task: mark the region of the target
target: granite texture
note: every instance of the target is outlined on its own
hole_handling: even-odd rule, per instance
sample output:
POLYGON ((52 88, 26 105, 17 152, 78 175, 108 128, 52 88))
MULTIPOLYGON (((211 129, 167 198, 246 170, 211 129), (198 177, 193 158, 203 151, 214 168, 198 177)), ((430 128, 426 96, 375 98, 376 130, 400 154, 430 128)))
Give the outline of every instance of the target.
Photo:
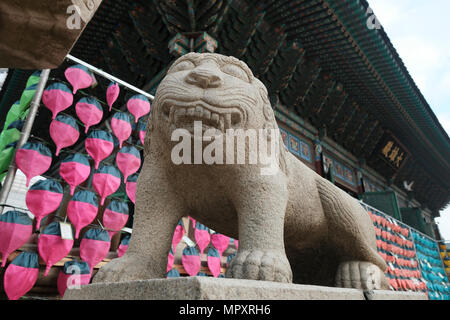
MULTIPOLYGON (((250 280, 226 279, 219 279, 204 277, 185 277, 181 278, 144 280, 116 283, 100 283, 83 286, 79 289, 67 290, 63 300, 366 300, 367 296, 362 290, 290 284, 250 280)), ((370 294, 368 300, 427 300, 426 294, 408 293, 399 293, 387 291, 376 291, 370 294)))
POLYGON ((149 120, 144 149, 144 163, 138 181, 133 233, 127 253, 103 267, 94 278, 95 283, 128 281, 144 279, 165 278, 168 254, 174 229, 181 217, 189 215, 211 229, 239 240, 239 250, 225 273, 227 278, 258 280, 343 287, 367 290, 389 288, 383 272, 387 266, 377 252, 375 233, 370 217, 357 200, 317 174, 288 152, 282 141, 265 86, 252 73, 246 64, 238 59, 217 54, 190 53, 175 61, 158 87, 149 120), (251 130, 258 132, 274 156, 266 163, 260 157, 256 163, 251 162, 253 155, 250 143, 245 145, 245 164, 236 164, 239 156, 238 143, 231 145, 225 137, 231 129, 243 129, 237 132, 235 141, 244 141, 251 130), (214 140, 216 144, 215 155, 225 154, 227 164, 213 163, 197 159, 196 145, 207 149, 214 140), (182 152, 184 162, 176 163, 173 152, 186 137, 193 153, 182 152), (201 121, 203 125, 200 130, 211 140, 196 139, 194 121, 201 121), (173 138, 175 129, 184 129, 183 135, 173 138))

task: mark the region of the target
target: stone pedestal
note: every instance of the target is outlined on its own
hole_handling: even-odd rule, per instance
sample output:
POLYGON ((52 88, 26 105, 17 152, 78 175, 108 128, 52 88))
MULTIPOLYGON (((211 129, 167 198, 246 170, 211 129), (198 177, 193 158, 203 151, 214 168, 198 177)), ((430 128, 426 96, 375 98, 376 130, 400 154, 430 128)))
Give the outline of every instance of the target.
POLYGON ((361 290, 325 287, 246 280, 200 277, 185 277, 179 278, 144 280, 116 283, 103 283, 84 286, 79 289, 71 289, 66 291, 64 300, 367 300, 427 300, 427 296, 423 294, 411 293, 399 293, 388 291, 365 292, 361 290))

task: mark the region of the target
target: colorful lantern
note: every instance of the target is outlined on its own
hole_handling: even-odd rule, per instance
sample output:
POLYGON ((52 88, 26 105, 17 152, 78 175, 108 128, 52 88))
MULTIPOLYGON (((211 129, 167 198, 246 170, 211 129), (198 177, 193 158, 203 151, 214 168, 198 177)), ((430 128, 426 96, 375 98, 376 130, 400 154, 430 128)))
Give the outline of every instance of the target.
POLYGON ((132 132, 131 119, 128 113, 118 112, 117 113, 116 112, 111 120, 111 128, 114 134, 117 138, 119 141, 119 147, 122 148, 123 142, 127 140, 130 136, 132 132))
POLYGON ((60 112, 65 110, 70 107, 73 103, 73 96, 69 88, 65 84, 61 83, 53 83, 45 89, 42 97, 42 101, 47 108, 52 112, 52 119, 53 121, 60 112))
POLYGON ((128 249, 129 243, 131 236, 128 234, 122 239, 119 246, 117 250, 118 257, 122 257, 126 252, 128 249))
POLYGON ((110 238, 107 231, 102 229, 92 228, 87 231, 84 235, 81 241, 80 246, 80 257, 89 264, 91 272, 92 273, 94 267, 104 259, 108 254, 110 246, 110 238))
POLYGON ((103 214, 103 226, 108 229, 112 230, 114 231, 108 231, 111 238, 126 225, 129 217, 129 208, 127 203, 122 201, 112 200, 105 210, 103 214))
POLYGON ((43 218, 49 214, 57 210, 60 205, 63 198, 63 189, 59 182, 49 179, 41 180, 32 185, 29 189, 26 195, 26 199, 25 199, 27 207, 30 211, 36 218, 36 229, 40 229, 40 223, 43 218))
POLYGON ((167 274, 167 278, 179 278, 180 276, 180 274, 178 270, 177 269, 174 269, 170 270, 167 274))
POLYGON ((4 276, 4 290, 10 300, 17 300, 31 290, 38 279, 39 271, 38 254, 33 252, 22 252, 13 260, 6 270, 4 276))
POLYGON ((183 225, 182 220, 180 220, 177 225, 174 232, 172 240, 172 247, 174 252, 176 252, 176 247, 183 237, 185 233, 185 230, 183 225))
POLYGON ((237 254, 232 254, 227 257, 227 261, 226 266, 229 267, 231 263, 231 262, 236 255, 237 254))
POLYGON ((138 178, 138 174, 134 174, 134 175, 129 176, 126 183, 126 191, 127 195, 131 201, 135 204, 136 196, 136 187, 138 178))
POLYGON ((130 113, 135 117, 135 123, 137 123, 139 119, 143 116, 147 115, 150 111, 151 109, 151 105, 149 101, 144 95, 140 94, 132 96, 128 101, 127 104, 127 108, 130 113))
POLYGON ((8 256, 13 252, 18 249, 26 243, 31 236, 33 231, 32 222, 29 216, 25 213, 17 211, 8 211, 0 216, 0 252, 2 256, 2 263, 1 265, 3 268, 6 264, 8 256))
POLYGON ((111 134, 105 131, 98 130, 94 130, 89 133, 86 139, 85 143, 85 147, 88 154, 94 159, 95 163, 95 169, 98 169, 100 162, 107 158, 112 152, 114 148, 114 142, 113 138, 111 134))
POLYGON ((67 147, 74 145, 78 140, 80 135, 78 126, 75 119, 72 117, 64 115, 59 115, 50 123, 50 135, 56 146, 56 156, 59 156, 60 150, 67 147))
POLYGON ((89 162, 86 156, 76 153, 78 154, 72 154, 67 157, 61 162, 59 171, 62 178, 67 182, 70 187, 70 194, 73 195, 76 187, 85 181, 89 177, 91 169, 89 162))
POLYGON ((59 293, 61 297, 63 297, 67 289, 78 288, 82 285, 86 285, 89 284, 91 277, 91 272, 88 263, 84 261, 79 261, 73 260, 71 261, 67 261, 64 265, 58 276, 57 281, 57 288, 59 293))
POLYGON ((207 257, 207 261, 208 267, 211 272, 213 276, 217 278, 221 272, 221 255, 220 255, 218 250, 214 248, 210 248, 208 251, 207 257))
POLYGON ((168 257, 167 271, 166 269, 167 273, 168 272, 173 268, 174 262, 175 257, 174 256, 173 250, 171 247, 168 257))
POLYGON ((221 257, 223 253, 228 247, 230 242, 230 238, 222 234, 218 233, 215 233, 211 235, 211 242, 216 249, 217 249, 220 255, 221 257))
POLYGON ((106 98, 109 107, 109 111, 111 111, 112 106, 119 96, 120 92, 120 88, 118 84, 115 82, 111 82, 107 89, 106 98))
POLYGON ((77 64, 66 69, 64 74, 66 78, 73 88, 73 95, 80 89, 84 89, 89 87, 93 84, 94 80, 88 68, 80 64, 77 64))
POLYGON ((9 124, 9 125, 6 129, 1 132, 0 137, 0 150, 3 150, 8 144, 16 142, 20 139, 22 128, 23 130, 24 121, 22 120, 16 120, 9 124))
POLYGON ((195 226, 194 237, 195 235, 195 240, 200 250, 201 255, 203 255, 203 252, 205 248, 209 245, 211 238, 209 230, 210 229, 197 221, 195 226))
POLYGON ((78 102, 75 107, 78 118, 82 121, 85 126, 85 133, 88 133, 89 127, 99 124, 103 117, 103 109, 101 105, 96 98, 92 97, 83 97, 78 102))
POLYGON ((98 203, 97 196, 93 192, 86 190, 80 190, 72 197, 68 204, 67 209, 67 216, 75 227, 75 238, 78 239, 80 231, 94 220, 97 215, 98 211, 98 203))
POLYGON ((138 132, 140 141, 142 145, 144 145, 146 133, 147 126, 147 122, 143 119, 142 118, 139 120, 138 127, 138 132))
POLYGON ((93 185, 95 190, 101 197, 101 205, 103 205, 106 198, 110 195, 116 192, 120 186, 121 182, 121 178, 119 170, 113 166, 103 166, 94 172, 93 179, 93 185))
POLYGON ((198 273, 200 269, 201 263, 201 261, 198 250, 194 247, 187 247, 183 250, 182 257, 182 264, 184 268, 189 275, 190 276, 196 276, 198 273))
POLYGON ((49 169, 52 162, 52 155, 49 149, 41 143, 28 142, 18 149, 16 153, 15 159, 17 167, 25 174, 27 180, 26 184, 27 188, 31 179, 44 173, 49 169))
POLYGON ((126 146, 121 148, 119 152, 117 153, 116 158, 116 163, 118 168, 122 173, 124 177, 124 183, 126 183, 128 177, 138 171, 141 165, 141 157, 139 151, 135 147, 131 146, 126 146))
POLYGON ((46 268, 44 276, 47 276, 49 272, 51 267, 56 263, 61 260, 68 255, 72 248, 75 240, 62 239, 61 235, 60 224, 59 222, 52 222, 46 227, 40 235, 38 241, 38 251, 40 256, 46 263, 46 268))

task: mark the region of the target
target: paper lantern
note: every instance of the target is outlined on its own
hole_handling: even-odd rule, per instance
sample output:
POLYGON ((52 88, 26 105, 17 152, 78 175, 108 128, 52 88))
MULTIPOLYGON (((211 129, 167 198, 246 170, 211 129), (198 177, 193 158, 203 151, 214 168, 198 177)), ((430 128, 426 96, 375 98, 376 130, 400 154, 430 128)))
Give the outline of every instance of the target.
POLYGON ((43 231, 39 236, 38 243, 38 251, 40 256, 46 264, 45 276, 47 276, 52 266, 67 256, 71 250, 74 244, 74 240, 62 239, 61 235, 60 224, 59 222, 51 222, 43 231))
POLYGON ((114 134, 117 138, 119 141, 119 147, 122 148, 123 142, 127 140, 130 136, 132 132, 131 120, 130 116, 126 113, 121 112, 117 112, 113 117, 111 120, 111 128, 114 134))
POLYGON ((8 211, 0 216, 0 252, 2 256, 2 267, 6 266, 7 259, 10 254, 24 245, 28 240, 31 236, 33 231, 32 222, 29 216, 25 213, 17 211, 8 211))
POLYGON ((151 105, 148 99, 144 95, 140 94, 131 97, 127 102, 127 108, 130 113, 135 117, 135 123, 137 123, 139 119, 143 116, 147 115, 150 111, 151 109, 151 105))
POLYGON ((221 255, 220 255, 218 250, 214 248, 210 248, 208 251, 207 256, 207 265, 213 276, 217 278, 221 272, 221 255))
POLYGON ((22 252, 13 260, 6 270, 4 276, 4 290, 10 300, 17 300, 31 290, 38 279, 39 271, 38 257, 37 253, 31 252, 22 252))
POLYGON ((53 83, 46 88, 43 93, 42 100, 44 104, 52 113, 52 119, 55 119, 59 112, 63 111, 70 107, 73 103, 73 96, 69 88, 65 84, 61 83, 53 83))
POLYGON ((167 269, 166 271, 168 272, 173 268, 175 256, 174 258, 173 248, 172 250, 171 248, 168 256, 168 260, 167 269))
POLYGON ((64 73, 67 80, 73 87, 73 95, 80 89, 84 89, 89 87, 93 84, 94 80, 88 68, 80 64, 77 64, 66 69, 64 73))
POLYGON ((91 228, 84 234, 80 244, 80 257, 89 264, 91 272, 92 273, 94 267, 104 259, 108 255, 110 246, 110 238, 107 231, 105 230, 95 228, 91 228))
POLYGON ((44 173, 49 169, 52 162, 52 155, 49 149, 41 143, 28 142, 18 149, 16 153, 15 159, 17 167, 25 174, 27 180, 26 184, 27 188, 31 179, 44 173))
POLYGON ((141 165, 141 157, 139 151, 135 147, 131 146, 126 146, 121 148, 119 152, 117 153, 116 158, 116 163, 118 168, 124 176, 124 183, 126 183, 128 177, 138 171, 141 165))
POLYGON ((131 201, 135 204, 136 196, 136 187, 138 178, 138 174, 134 174, 134 175, 129 176, 126 183, 126 191, 127 195, 131 201))
POLYGON ((88 179, 91 169, 88 159, 84 155, 76 153, 78 154, 72 154, 65 158, 61 163, 59 172, 61 177, 67 182, 70 187, 70 194, 73 195, 76 187, 88 179))
POLYGON ((80 231, 94 220, 97 215, 98 211, 98 203, 97 196, 93 192, 86 190, 81 190, 76 192, 69 202, 67 208, 67 216, 75 227, 75 238, 78 239, 80 231))
POLYGON ((209 245, 211 238, 209 230, 210 229, 197 221, 196 224, 194 233, 195 239, 196 242, 200 250, 201 255, 203 255, 203 252, 205 248, 209 245))
POLYGON ((178 270, 177 269, 174 269, 170 270, 167 274, 167 278, 179 278, 180 276, 180 274, 178 270))
POLYGON ((174 232, 172 240, 172 247, 174 252, 176 252, 176 247, 183 237, 185 233, 184 227, 182 221, 183 220, 180 220, 177 225, 174 232))
POLYGON ((89 133, 86 139, 85 143, 85 147, 88 154, 94 159, 95 163, 95 169, 98 169, 100 162, 107 158, 112 152, 114 148, 114 142, 113 138, 111 134, 105 131, 98 130, 94 130, 89 133))
POLYGON ((183 250, 182 257, 182 264, 184 269, 185 269, 189 276, 196 276, 198 273, 200 269, 201 263, 201 261, 198 250, 194 247, 187 247, 183 250))
POLYGON ((126 252, 128 250, 129 244, 129 243, 131 236, 128 234, 122 239, 119 246, 117 250, 118 257, 122 257, 126 252))
POLYGON ((21 133, 23 128, 24 122, 23 120, 16 120, 9 124, 7 128, 1 132, 0 137, 0 150, 3 150, 8 144, 16 142, 20 139, 21 133))
POLYGON ((146 133, 147 126, 147 122, 143 119, 142 118, 139 120, 138 127, 138 133, 141 144, 144 145, 146 133))
POLYGON ((60 205, 63 198, 63 189, 59 182, 49 179, 41 180, 32 185, 29 189, 26 195, 26 199, 25 199, 27 207, 30 211, 36 218, 36 229, 40 229, 40 223, 43 218, 49 214, 57 210, 60 205))
POLYGON ((103 214, 103 226, 107 229, 114 230, 112 231, 108 231, 111 238, 126 225, 129 217, 129 210, 128 203, 116 200, 112 200, 105 210, 103 214))
POLYGON ((83 97, 78 102, 75 107, 78 118, 82 121, 85 126, 85 133, 87 133, 90 127, 96 125, 102 121, 103 115, 103 110, 101 105, 96 98, 92 97, 83 97))
POLYGON ((232 254, 227 257, 227 261, 226 266, 229 267, 231 263, 231 262, 236 255, 237 254, 232 254))
POLYGON ((50 123, 50 135, 56 146, 56 156, 58 156, 61 149, 74 145, 78 140, 80 135, 78 126, 75 119, 72 117, 64 115, 59 115, 50 123))
POLYGON ((109 107, 109 111, 111 111, 112 106, 119 96, 120 92, 120 88, 118 84, 115 82, 111 82, 107 89, 106 95, 106 99, 109 107))
POLYGON ((215 233, 211 235, 211 242, 216 249, 217 249, 220 255, 221 257, 223 253, 227 248, 228 248, 230 240, 230 238, 226 236, 219 233, 215 233))
POLYGON ((96 191, 101 197, 101 205, 103 205, 106 198, 117 191, 120 186, 121 182, 121 178, 119 170, 113 166, 103 166, 94 172, 93 179, 93 186, 96 191))
POLYGON ((59 272, 57 280, 57 288, 59 293, 61 297, 63 297, 67 289, 78 289, 81 285, 85 285, 89 284, 91 277, 91 271, 88 263, 84 261, 79 261, 73 260, 65 262, 63 267, 61 271, 59 272))
POLYGON ((20 104, 23 108, 24 109, 28 108, 36 92, 37 88, 37 83, 35 83, 28 86, 26 86, 26 88, 22 93, 20 100, 20 104))

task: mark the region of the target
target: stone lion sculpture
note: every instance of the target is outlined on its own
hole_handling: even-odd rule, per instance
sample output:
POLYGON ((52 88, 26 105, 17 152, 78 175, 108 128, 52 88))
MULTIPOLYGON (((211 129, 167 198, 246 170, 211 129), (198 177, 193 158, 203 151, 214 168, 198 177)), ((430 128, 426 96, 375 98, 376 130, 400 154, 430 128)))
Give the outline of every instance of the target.
POLYGON ((239 240, 239 249, 226 272, 226 277, 234 278, 321 285, 371 290, 389 288, 383 272, 387 266, 377 252, 375 234, 369 215, 357 201, 306 166, 289 152, 281 141, 276 161, 280 169, 274 174, 261 174, 260 164, 175 164, 170 156, 176 143, 170 138, 175 129, 185 128, 190 136, 194 121, 202 121, 202 130, 213 128, 220 134, 229 129, 278 129, 265 87, 252 73, 246 64, 236 58, 215 54, 190 53, 175 61, 158 87, 148 125, 143 167, 139 177, 132 238, 127 253, 103 267, 94 278, 94 282, 116 282, 165 277, 169 250, 174 229, 181 217, 189 215, 216 231, 239 240))

